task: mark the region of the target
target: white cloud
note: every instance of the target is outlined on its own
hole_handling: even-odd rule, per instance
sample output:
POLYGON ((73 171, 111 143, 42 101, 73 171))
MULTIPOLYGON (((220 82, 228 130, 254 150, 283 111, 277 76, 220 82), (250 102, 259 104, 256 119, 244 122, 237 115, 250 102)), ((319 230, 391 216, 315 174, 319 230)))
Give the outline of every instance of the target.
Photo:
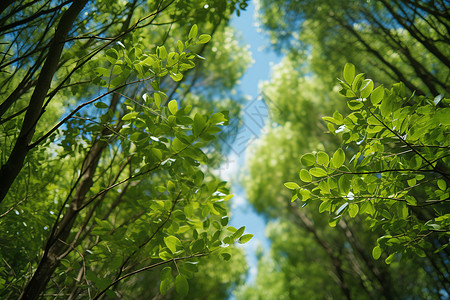
POLYGON ((233 152, 225 159, 225 160, 220 166, 218 169, 214 170, 214 174, 223 180, 230 182, 235 179, 236 179, 239 172, 239 156, 233 152))
POLYGON ((246 203, 246 202, 245 198, 239 195, 234 195, 234 197, 229 201, 232 201, 232 210, 234 210, 240 207, 244 207, 246 203))

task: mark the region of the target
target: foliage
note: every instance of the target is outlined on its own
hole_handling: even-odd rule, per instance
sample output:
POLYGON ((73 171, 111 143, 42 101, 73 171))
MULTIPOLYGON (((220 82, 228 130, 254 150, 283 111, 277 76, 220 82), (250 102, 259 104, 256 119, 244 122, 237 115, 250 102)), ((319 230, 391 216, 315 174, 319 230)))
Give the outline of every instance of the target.
POLYGON ((298 180, 298 170, 292 167, 300 158, 302 154, 316 149, 328 153, 338 147, 342 141, 342 137, 323 134, 328 130, 321 117, 333 113, 335 109, 345 110, 346 105, 337 91, 328 91, 326 83, 303 67, 299 67, 289 59, 284 59, 281 63, 273 68, 271 81, 261 83, 261 92, 271 110, 270 121, 266 124, 265 133, 249 148, 248 174, 244 182, 248 199, 257 211, 268 219, 267 235, 271 242, 271 249, 259 258, 256 282, 239 287, 236 293, 237 299, 270 299, 276 296, 295 299, 303 296, 309 299, 339 298, 356 299, 385 299, 414 297, 419 295, 425 298, 431 294, 438 293, 441 286, 434 276, 426 276, 433 265, 416 257, 387 265, 382 260, 374 261, 371 255, 372 249, 381 233, 380 228, 372 232, 364 221, 359 218, 348 220, 342 219, 335 229, 328 226, 328 215, 318 213, 319 201, 312 201, 304 207, 301 201, 291 202, 292 196, 290 191, 283 186, 284 182, 298 180))
MULTIPOLYGON (((229 186, 207 170, 219 160, 212 161, 208 151, 220 143, 214 140, 233 113, 239 113, 239 104, 229 100, 221 104, 222 112, 213 110, 197 85, 208 78, 208 64, 201 63, 212 35, 199 33, 200 26, 213 34, 224 35, 226 23, 231 13, 245 6, 245 1, 212 2, 200 1, 162 1, 156 2, 88 1, 20 1, 2 6, 0 24, 2 55, 0 81, 5 100, 0 106, 1 124, 1 189, 0 238, 1 242, 0 293, 2 298, 35 299, 43 295, 64 298, 83 298, 118 297, 129 294, 129 288, 133 288, 133 297, 153 297, 163 294, 170 298, 190 297, 189 286, 197 286, 207 279, 194 273, 199 272, 210 273, 212 262, 225 261, 218 296, 225 298, 230 287, 241 281, 246 268, 241 253, 232 247, 235 241, 244 242, 249 238, 242 228, 228 227, 229 186), (180 101, 195 92, 201 96, 195 107, 180 101), (232 254, 237 257, 238 268, 230 258, 232 254), (147 288, 149 280, 156 285, 147 288)), ((233 61, 229 53, 240 50, 218 43, 214 45, 222 50, 222 60, 233 61)), ((227 80, 228 87, 218 83, 215 88, 219 91, 234 85, 238 77, 227 80)), ((242 51, 241 58, 246 58, 246 52, 242 51)), ((235 70, 246 68, 244 64, 235 70)))
POLYGON ((389 254, 385 260, 388 264, 397 258, 396 253, 409 255, 414 253, 422 257, 427 257, 425 252, 438 246, 437 252, 448 246, 450 230, 449 195, 447 184, 450 180, 449 167, 449 100, 439 96, 434 99, 421 96, 406 97, 405 86, 401 83, 395 85, 389 90, 381 86, 374 89, 373 81, 365 78, 364 74, 355 75, 355 67, 351 64, 346 64, 344 68, 341 93, 348 99, 347 104, 353 112, 345 117, 336 111, 332 117, 324 117, 331 132, 342 135, 345 148, 355 153, 350 159, 346 158, 345 152, 341 147, 330 157, 326 152, 308 153, 303 155, 300 160, 306 168, 300 170, 299 177, 304 184, 300 186, 293 182, 285 183, 286 187, 295 191, 295 195, 307 203, 317 200, 321 200, 319 212, 330 212, 330 226, 335 226, 345 214, 353 218, 359 215, 365 216, 372 229, 382 228, 385 234, 379 238, 373 250, 373 257, 378 260, 384 248, 389 254))
POLYGON ((258 18, 269 37, 274 48, 292 57, 294 61, 300 61, 306 65, 332 87, 341 66, 349 61, 373 76, 380 84, 391 85, 401 80, 411 92, 416 91, 420 94, 430 93, 434 95, 449 92, 449 80, 447 71, 450 66, 448 46, 450 42, 448 31, 450 17, 448 0, 422 1, 400 0, 389 1, 327 0, 314 1, 298 0, 278 1, 258 0, 259 12, 258 18))

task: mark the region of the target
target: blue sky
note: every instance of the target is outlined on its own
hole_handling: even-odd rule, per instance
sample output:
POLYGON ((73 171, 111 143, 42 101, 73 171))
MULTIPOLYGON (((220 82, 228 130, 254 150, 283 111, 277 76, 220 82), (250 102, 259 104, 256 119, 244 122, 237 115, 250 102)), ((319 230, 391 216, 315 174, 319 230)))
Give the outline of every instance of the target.
POLYGON ((265 220, 255 212, 245 197, 245 191, 240 184, 240 181, 243 176, 246 152, 256 138, 262 133, 268 113, 267 108, 264 103, 258 96, 258 85, 260 81, 269 80, 271 65, 278 63, 281 59, 274 53, 267 50, 263 50, 269 43, 267 38, 257 28, 255 16, 255 4, 250 0, 247 10, 241 13, 240 17, 234 17, 231 24, 241 33, 243 40, 242 42, 249 45, 254 62, 251 67, 249 67, 241 80, 239 89, 243 94, 248 95, 249 100, 246 104, 243 110, 243 119, 244 123, 236 137, 229 156, 219 171, 221 176, 224 177, 232 182, 232 191, 235 196, 232 201, 232 212, 231 225, 237 228, 245 225, 247 233, 254 234, 254 238, 249 242, 241 247, 245 249, 247 256, 247 260, 250 268, 249 273, 248 282, 252 282, 255 278, 256 274, 256 258, 255 251, 260 244, 267 251, 271 244, 265 236, 265 220))

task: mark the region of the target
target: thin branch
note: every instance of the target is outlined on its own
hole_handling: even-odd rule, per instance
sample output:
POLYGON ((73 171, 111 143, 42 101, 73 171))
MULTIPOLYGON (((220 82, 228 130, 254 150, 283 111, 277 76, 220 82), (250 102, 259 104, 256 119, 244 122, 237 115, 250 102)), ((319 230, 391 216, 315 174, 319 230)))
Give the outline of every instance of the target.
POLYGON ((28 148, 31 149, 35 147, 47 138, 66 122, 68 119, 72 118, 75 114, 76 113, 84 107, 95 102, 108 95, 126 86, 136 83, 151 79, 153 77, 149 77, 151 78, 142 79, 123 84, 97 97, 91 100, 81 104, 74 110, 68 115, 59 122, 51 129, 45 134, 35 142, 29 145, 28 148))
POLYGON ((420 157, 436 172, 443 175, 444 176, 448 179, 450 179, 448 174, 444 173, 443 171, 437 170, 435 166, 418 151, 412 146, 395 131, 393 130, 377 116, 368 108, 367 107, 367 111, 379 122, 387 129, 392 133, 403 143, 408 147, 420 157))
POLYGON ((197 257, 201 257, 206 256, 210 254, 210 252, 206 253, 202 253, 188 256, 184 257, 175 258, 156 263, 154 264, 129 273, 117 279, 109 285, 93 298, 93 300, 97 300, 98 299, 110 288, 115 285, 122 280, 139 273, 149 270, 158 266, 162 265, 176 261, 184 260, 197 257))

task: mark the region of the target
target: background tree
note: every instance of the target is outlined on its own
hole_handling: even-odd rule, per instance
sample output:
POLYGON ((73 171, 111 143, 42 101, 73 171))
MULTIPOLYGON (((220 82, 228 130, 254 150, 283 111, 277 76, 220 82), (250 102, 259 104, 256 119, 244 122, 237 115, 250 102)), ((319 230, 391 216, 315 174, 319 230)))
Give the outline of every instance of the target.
POLYGON ((282 1, 276 2, 259 0, 261 24, 270 36, 273 44, 277 49, 293 56, 295 60, 303 62, 307 60, 311 70, 333 86, 336 76, 329 74, 339 74, 341 67, 347 62, 351 62, 372 76, 380 83, 391 84, 402 81, 410 91, 415 91, 421 94, 430 93, 435 96, 440 93, 448 93, 449 80, 447 71, 450 66, 448 49, 449 39, 449 5, 447 1, 412 1, 408 0, 378 1, 282 1))
POLYGON ((0 29, 1 34, 0 92, 4 99, 0 106, 2 131, 0 183, 1 215, 1 268, 0 291, 2 298, 36 299, 41 295, 66 298, 96 298, 128 294, 133 286, 134 296, 147 295, 157 296, 156 285, 149 289, 147 282, 158 283, 161 294, 171 295, 173 285, 179 296, 189 295, 189 284, 201 286, 202 277, 192 275, 200 268, 204 273, 211 272, 207 266, 218 258, 203 257, 215 252, 227 262, 233 253, 239 258, 237 267, 232 263, 223 263, 225 275, 218 279, 220 289, 217 294, 225 297, 230 286, 240 281, 245 270, 241 253, 221 246, 232 245, 235 240, 248 241, 252 235, 243 235, 245 229, 228 227, 228 187, 199 164, 218 164, 218 158, 205 153, 217 144, 214 137, 234 114, 239 114, 239 104, 224 91, 236 82, 249 61, 248 54, 235 43, 226 42, 234 33, 226 27, 229 16, 237 9, 245 9, 245 1, 160 1, 156 2, 134 1, 126 3, 110 1, 18 1, 5 3, 1 8, 0 29), (232 77, 217 81, 207 89, 201 88, 211 77, 222 73, 233 64, 232 77), (216 59, 224 64, 202 63, 200 54, 216 59), (204 45, 210 40, 210 34, 200 34, 198 28, 217 37, 210 49, 204 45), (223 99, 215 108, 224 111, 212 113, 211 106, 223 99), (214 88, 217 99, 208 99, 214 88), (239 64, 229 62, 239 58, 239 64), (230 53, 241 53, 234 58, 230 53))

